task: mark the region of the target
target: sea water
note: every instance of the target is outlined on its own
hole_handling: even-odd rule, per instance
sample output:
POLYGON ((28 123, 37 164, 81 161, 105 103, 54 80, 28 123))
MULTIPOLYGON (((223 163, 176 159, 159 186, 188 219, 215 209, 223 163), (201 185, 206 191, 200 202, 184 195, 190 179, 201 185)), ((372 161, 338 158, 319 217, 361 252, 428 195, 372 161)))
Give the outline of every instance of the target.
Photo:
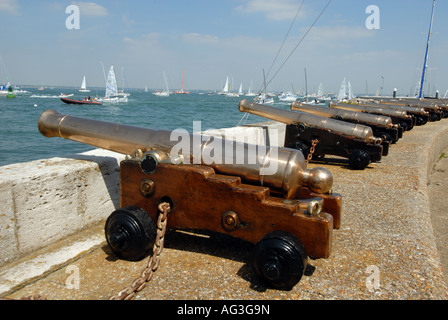
MULTIPOLYGON (((94 147, 60 138, 47 138, 41 135, 37 127, 38 118, 46 109, 54 109, 61 113, 91 119, 155 129, 167 130, 184 129, 193 133, 193 128, 197 128, 198 121, 202 130, 226 128, 240 125, 267 121, 267 119, 242 113, 238 109, 239 101, 245 98, 249 100, 253 97, 230 97, 206 93, 194 92, 178 95, 172 94, 168 97, 159 97, 143 90, 127 90, 131 94, 128 103, 95 106, 91 105, 68 105, 62 102, 57 96, 61 94, 75 94, 70 98, 82 100, 89 95, 92 97, 104 95, 104 89, 98 90, 93 89, 90 93, 81 93, 76 89, 56 88, 43 91, 35 89, 26 89, 29 94, 20 94, 15 98, 8 98, 0 95, 0 166, 56 157, 65 157, 94 149, 94 147)), ((275 107, 289 109, 289 104, 276 103, 275 107)))

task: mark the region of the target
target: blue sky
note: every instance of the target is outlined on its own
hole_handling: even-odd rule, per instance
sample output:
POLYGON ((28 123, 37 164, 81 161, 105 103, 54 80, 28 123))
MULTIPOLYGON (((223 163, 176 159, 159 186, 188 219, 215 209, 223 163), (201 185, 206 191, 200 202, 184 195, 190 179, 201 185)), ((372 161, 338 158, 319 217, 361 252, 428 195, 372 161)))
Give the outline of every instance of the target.
MULTIPOLYGON (((79 86, 83 75, 87 75, 89 86, 105 86, 101 61, 107 70, 114 63, 120 80, 122 67, 128 87, 164 88, 162 69, 167 74, 170 90, 179 88, 183 68, 185 89, 220 90, 229 75, 236 90, 241 82, 246 90, 252 81, 254 90, 259 90, 263 80, 263 69, 268 72, 302 2, 303 6, 277 59, 268 78, 271 90, 305 89, 303 69, 307 69, 309 91, 315 91, 321 82, 327 91, 337 91, 344 77, 350 80, 356 93, 375 92, 384 84, 384 93, 391 94, 394 87, 402 94, 409 94, 416 86, 421 73, 432 4, 432 0, 334 0, 292 55, 286 60, 305 33, 327 4, 328 0, 181 0, 73 1, 0 0, 0 27, 3 31, 0 47, 0 69, 1 83, 6 76, 11 82, 19 84, 79 86), (70 4, 80 7, 80 29, 66 29, 66 9, 70 4), (380 11, 380 30, 370 30, 366 26, 368 5, 376 5, 380 11)), ((448 2, 439 0, 436 5, 427 87, 431 90, 439 89, 443 96, 448 87, 448 41, 446 37, 448 2)))

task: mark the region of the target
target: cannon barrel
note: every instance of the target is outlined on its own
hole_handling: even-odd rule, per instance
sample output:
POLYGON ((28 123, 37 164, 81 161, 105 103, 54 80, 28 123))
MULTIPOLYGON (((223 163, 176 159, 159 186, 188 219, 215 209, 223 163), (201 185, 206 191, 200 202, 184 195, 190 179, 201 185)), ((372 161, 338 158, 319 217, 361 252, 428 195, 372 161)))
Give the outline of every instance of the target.
POLYGON ((358 101, 359 105, 372 107, 381 108, 387 107, 387 108, 409 112, 416 114, 423 115, 429 115, 428 111, 426 111, 424 107, 411 106, 403 104, 397 103, 390 103, 392 104, 386 103, 382 104, 373 102, 374 101, 370 101, 363 99, 359 99, 358 101))
POLYGON ((387 116, 376 115, 353 111, 338 109, 331 109, 327 107, 317 106, 305 104, 298 101, 296 101, 291 104, 291 110, 305 112, 324 117, 337 117, 343 120, 348 120, 352 121, 361 122, 367 125, 372 125, 379 126, 387 128, 392 128, 396 126, 393 123, 391 118, 387 116))
POLYGON ((396 104, 417 107, 421 107, 431 109, 438 109, 444 107, 446 107, 446 103, 438 99, 428 99, 406 98, 387 98, 383 97, 378 101, 382 104, 396 104))
POLYGON ((306 164, 303 154, 299 151, 286 148, 278 148, 266 146, 256 146, 239 142, 231 142, 232 148, 228 148, 229 142, 220 138, 197 134, 188 134, 187 142, 182 141, 186 147, 179 149, 179 135, 172 140, 172 131, 156 130, 82 118, 62 114, 54 110, 48 110, 43 112, 38 121, 38 130, 46 137, 58 137, 94 146, 127 155, 135 154, 139 150, 142 155, 142 169, 145 156, 155 151, 163 154, 154 158, 155 162, 166 161, 188 164, 203 164, 214 168, 218 173, 239 176, 242 180, 271 187, 281 193, 288 199, 294 198, 298 190, 305 186, 313 192, 324 194, 329 192, 333 183, 333 175, 325 168, 306 169, 306 164), (204 155, 210 155, 214 154, 213 159, 222 159, 217 161, 205 160, 204 155), (235 146, 237 152, 233 152, 235 146))
POLYGON ((245 112, 267 118, 276 121, 284 123, 288 125, 301 123, 307 126, 335 132, 376 144, 381 144, 381 139, 374 137, 372 129, 367 126, 357 124, 353 124, 328 118, 305 113, 300 113, 288 110, 284 110, 264 105, 254 103, 246 100, 242 100, 239 105, 239 109, 241 112, 245 112))
POLYGON ((396 110, 389 108, 385 106, 381 108, 365 106, 355 104, 341 103, 335 103, 331 102, 329 106, 331 107, 329 108, 334 108, 347 110, 354 111, 358 111, 370 113, 370 112, 379 113, 389 116, 408 118, 412 118, 403 110, 396 110))
POLYGON ((400 103, 396 103, 388 102, 383 104, 379 101, 364 99, 358 99, 358 105, 370 107, 383 108, 385 107, 391 109, 397 110, 404 111, 410 115, 414 116, 416 119, 416 125, 423 125, 430 121, 435 121, 440 120, 441 116, 439 110, 423 108, 423 107, 412 106, 400 103))
POLYGON ((394 105, 398 105, 405 106, 409 108, 422 108, 427 111, 430 115, 431 121, 437 121, 448 117, 448 111, 445 105, 439 104, 435 101, 428 100, 414 99, 403 99, 384 99, 379 101, 381 105, 385 105, 387 106, 394 105))
POLYGON ((389 108, 386 106, 382 108, 363 106, 355 104, 343 103, 337 103, 331 102, 328 107, 332 108, 341 109, 353 111, 358 111, 373 114, 378 114, 387 116, 391 117, 393 122, 396 124, 400 124, 404 131, 411 130, 417 122, 417 120, 414 115, 409 115, 406 111, 402 110, 397 110, 389 108))

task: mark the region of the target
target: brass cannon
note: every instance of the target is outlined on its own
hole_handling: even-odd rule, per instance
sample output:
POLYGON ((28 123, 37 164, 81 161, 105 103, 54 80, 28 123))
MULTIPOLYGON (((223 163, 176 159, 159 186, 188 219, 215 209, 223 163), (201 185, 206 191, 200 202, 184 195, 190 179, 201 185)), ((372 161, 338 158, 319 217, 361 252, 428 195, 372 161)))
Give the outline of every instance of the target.
POLYGON ((430 115, 432 121, 438 121, 442 119, 448 117, 448 109, 446 105, 435 99, 434 100, 430 99, 424 99, 402 98, 382 98, 379 102, 384 105, 399 105, 408 107, 413 108, 422 108, 427 111, 430 115))
POLYGON ((296 150, 252 145, 224 140, 220 138, 179 131, 154 130, 75 117, 61 114, 53 110, 47 110, 39 117, 38 130, 46 137, 58 137, 129 155, 120 165, 120 192, 121 208, 110 215, 106 222, 105 233, 108 244, 116 256, 128 260, 138 260, 147 253, 155 236, 155 222, 158 218, 157 209, 160 203, 170 203, 167 229, 187 229, 212 231, 239 238, 255 244, 252 266, 256 275, 270 286, 281 289, 290 289, 298 283, 303 275, 313 269, 308 263, 308 258, 329 258, 332 246, 332 230, 340 228, 341 210, 341 196, 331 192, 334 176, 324 168, 307 169, 303 154, 296 150))
POLYGON ((285 147, 297 149, 303 152, 306 158, 310 155, 317 157, 327 155, 333 155, 348 158, 350 167, 359 170, 363 170, 372 162, 377 162, 387 155, 390 143, 374 136, 371 128, 364 125, 350 123, 305 113, 280 109, 264 105, 253 103, 246 100, 242 100, 239 105, 239 111, 253 114, 286 124, 285 147), (310 152, 313 147, 314 152, 310 152))
POLYGON ((354 111, 362 112, 379 115, 389 116, 392 120, 394 124, 398 124, 402 127, 404 131, 408 131, 413 129, 416 124, 416 119, 405 111, 401 110, 396 110, 389 108, 386 105, 382 108, 368 106, 364 106, 355 104, 347 103, 340 103, 330 102, 329 107, 333 108, 354 111))
POLYGON ((369 107, 383 108, 387 108, 401 111, 405 111, 409 115, 413 116, 416 120, 416 125, 421 126, 425 124, 429 121, 438 121, 440 117, 439 115, 435 115, 424 108, 420 107, 408 106, 403 104, 399 104, 385 103, 383 104, 378 101, 366 99, 357 99, 358 105, 369 107))
POLYGON ((327 107, 307 104, 299 101, 296 101, 291 103, 291 110, 303 112, 352 123, 365 125, 371 127, 375 137, 381 137, 384 141, 388 141, 391 143, 396 143, 403 135, 403 129, 398 125, 393 123, 391 118, 387 116, 369 114, 365 113, 339 109, 331 109, 327 107))

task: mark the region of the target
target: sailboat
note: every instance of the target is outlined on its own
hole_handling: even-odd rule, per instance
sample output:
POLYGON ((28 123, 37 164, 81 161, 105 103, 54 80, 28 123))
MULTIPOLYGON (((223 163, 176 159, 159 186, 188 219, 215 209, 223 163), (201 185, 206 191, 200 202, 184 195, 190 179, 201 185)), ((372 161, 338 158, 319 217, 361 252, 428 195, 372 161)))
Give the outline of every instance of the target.
POLYGON ((239 88, 239 92, 238 93, 231 91, 233 92, 229 92, 225 95, 228 97, 240 97, 238 96, 243 95, 242 83, 241 83, 239 88))
POLYGON ((81 87, 79 91, 79 92, 86 93, 90 92, 89 88, 88 90, 87 87, 86 80, 86 76, 84 76, 82 82, 81 87))
POLYGON ((190 94, 190 92, 186 91, 184 91, 183 86, 183 69, 181 69, 181 90, 175 91, 175 94, 190 94))
POLYGON ((123 93, 119 93, 118 88, 116 77, 114 69, 114 65, 112 65, 109 71, 106 83, 106 88, 105 97, 100 100, 104 103, 124 103, 128 102, 128 100, 127 95, 123 93))
POLYGON ((227 77, 226 80, 226 82, 222 90, 223 91, 218 92, 218 95, 227 95, 229 93, 230 89, 229 77, 227 77))
POLYGON ((339 101, 343 101, 350 100, 354 98, 354 95, 352 91, 351 83, 345 78, 344 78, 343 82, 342 82, 340 90, 338 95, 337 98, 339 101))
MULTIPOLYGON (((313 99, 313 100, 307 102, 307 104, 310 104, 322 106, 326 105, 327 101, 329 101, 332 99, 324 96, 323 84, 321 83, 320 82, 317 93, 313 99)), ((345 95, 348 97, 352 97, 349 99, 351 99, 355 96, 353 96, 350 82, 348 82, 347 87, 348 87, 346 91, 349 92, 345 95)))
POLYGON ((247 94, 246 92, 246 96, 250 97, 251 95, 252 97, 257 95, 257 94, 252 92, 251 90, 252 86, 252 80, 251 82, 251 86, 249 88, 247 94))
POLYGON ((163 70, 164 81, 165 80, 166 89, 165 91, 159 90, 158 90, 154 92, 153 91, 153 95, 158 96, 168 97, 170 95, 169 91, 168 84, 165 73, 163 70))
POLYGON ((264 87, 263 93, 258 94, 254 99, 254 102, 260 104, 274 104, 275 102, 273 97, 266 93, 266 86, 267 88, 266 82, 266 78, 265 73, 263 68, 263 82, 264 84, 263 89, 264 87))

